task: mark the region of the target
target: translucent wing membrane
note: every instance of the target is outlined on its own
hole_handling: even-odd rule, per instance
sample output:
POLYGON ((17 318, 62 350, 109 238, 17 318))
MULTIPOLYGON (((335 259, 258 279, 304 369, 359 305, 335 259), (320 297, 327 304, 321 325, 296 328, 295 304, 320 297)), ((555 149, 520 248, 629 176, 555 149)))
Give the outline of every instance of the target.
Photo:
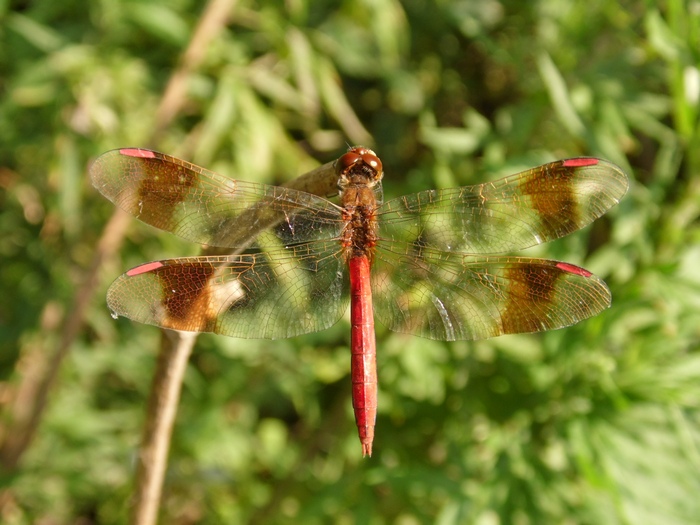
MULTIPOLYGON (((245 338, 282 338, 323 329, 337 321, 348 306, 347 264, 350 249, 371 254, 374 310, 377 319, 393 330, 441 340, 480 339, 510 333, 543 331, 567 326, 596 314, 610 305, 610 292, 599 278, 576 266, 554 261, 485 255, 517 250, 564 236, 592 222, 620 200, 627 189, 627 177, 617 166, 598 159, 580 158, 554 162, 494 182, 454 189, 426 191, 390 200, 366 216, 378 223, 376 246, 358 247, 355 238, 373 239, 372 235, 350 236, 348 228, 370 227, 361 220, 350 220, 355 203, 350 199, 347 211, 322 198, 297 190, 232 180, 176 158, 148 150, 126 149, 110 151, 97 159, 90 170, 94 185, 109 199, 144 222, 198 243, 233 248, 235 255, 173 259, 140 265, 118 278, 108 291, 108 303, 114 313, 142 322, 179 330, 211 332, 245 338)), ((325 176, 332 167, 330 163, 316 170, 325 176)), ((365 157, 355 155, 351 167, 365 157)))
POLYGON ((610 306, 611 295, 604 282, 589 272, 576 266, 551 260, 511 257, 478 257, 426 249, 416 252, 406 252, 404 243, 393 244, 387 243, 377 250, 372 276, 372 285, 376 318, 392 330, 439 340, 476 340, 507 334, 543 331, 565 327, 597 314, 610 306))
POLYGON ((342 229, 340 208, 324 198, 292 189, 230 179, 185 161, 153 151, 138 149, 123 149, 106 152, 91 165, 90 173, 94 186, 104 195, 118 206, 144 222, 197 243, 222 247, 239 247, 248 243, 252 231, 267 236, 273 234, 285 244, 303 243, 311 240, 336 238, 342 229))
POLYGON ((390 200, 380 207, 377 214, 382 239, 405 241, 419 247, 426 247, 445 251, 475 254, 503 253, 522 249, 561 237, 586 226, 616 204, 627 191, 628 184, 626 175, 616 166, 603 160, 591 158, 576 158, 546 164, 503 179, 479 185, 450 189, 425 191, 390 200))
POLYGON ((285 338, 328 328, 338 321, 348 306, 348 284, 344 272, 345 260, 338 255, 339 247, 337 242, 299 244, 292 249, 227 256, 181 258, 148 263, 135 268, 118 278, 109 289, 107 299, 109 307, 114 313, 140 322, 178 330, 215 333, 242 338, 285 338))

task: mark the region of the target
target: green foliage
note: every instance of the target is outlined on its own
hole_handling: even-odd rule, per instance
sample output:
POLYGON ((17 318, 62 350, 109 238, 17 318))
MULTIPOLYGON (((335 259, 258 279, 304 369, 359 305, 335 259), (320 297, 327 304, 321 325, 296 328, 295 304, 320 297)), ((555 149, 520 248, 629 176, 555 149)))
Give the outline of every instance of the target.
MULTIPOLYGON (((0 364, 2 373, 3 441, 14 434, 11 400, 31 393, 15 391, 57 346, 112 207, 89 184, 85 167, 101 152, 123 146, 149 146, 240 179, 280 183, 339 155, 347 142, 372 145, 384 161, 386 196, 485 181, 551 160, 579 155, 602 156, 626 168, 634 182, 623 203, 589 229, 527 253, 582 264, 609 282, 614 306, 596 318, 557 332, 506 337, 473 343, 437 343, 378 329, 380 407, 374 457, 362 460, 351 414, 347 318, 325 332, 278 342, 200 336, 188 370, 172 444, 161 513, 161 523, 474 523, 691 524, 700 516, 700 134, 700 4, 694 0, 608 2, 603 0, 461 1, 237 2, 226 29, 205 51, 204 61, 188 81, 186 103, 174 121, 155 140, 156 108, 200 17, 201 1, 83 2, 0 2, 0 222, 0 364)), ((110 280, 139 262, 195 253, 197 248, 134 222, 117 260, 105 260, 84 328, 63 362, 36 437, 17 468, 3 472, 0 520, 4 523, 126 523, 138 446, 158 341, 157 329, 110 318, 103 297, 110 280)))

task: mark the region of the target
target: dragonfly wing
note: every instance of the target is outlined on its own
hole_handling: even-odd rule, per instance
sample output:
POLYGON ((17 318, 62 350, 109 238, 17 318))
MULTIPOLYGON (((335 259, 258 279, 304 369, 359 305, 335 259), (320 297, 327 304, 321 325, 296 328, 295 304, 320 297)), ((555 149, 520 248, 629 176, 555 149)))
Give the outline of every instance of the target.
POLYGON ((348 282, 340 245, 336 242, 314 242, 279 250, 237 255, 182 258, 147 263, 132 269, 118 278, 108 290, 107 303, 115 316, 124 316, 136 321, 176 330, 217 333, 241 338, 285 338, 329 328, 342 316, 348 305, 348 282))
POLYGON ((628 181, 624 172, 614 164, 596 158, 575 158, 550 163, 509 177, 479 185, 450 189, 425 191, 387 201, 378 211, 381 239, 402 240, 418 247, 426 247, 438 250, 476 254, 503 253, 522 249, 561 237, 586 226, 616 204, 627 191, 628 181))
POLYGON ((611 299, 610 292, 603 281, 586 270, 570 264, 549 260, 513 257, 480 257, 425 249, 418 253, 407 253, 403 243, 387 244, 379 247, 376 251, 372 277, 375 314, 378 320, 392 330, 439 340, 476 340, 507 334, 535 332, 565 327, 590 317, 609 307, 611 299))
POLYGON ((144 222, 197 243, 223 247, 241 247, 249 245, 251 238, 262 232, 275 235, 284 245, 302 243, 310 240, 336 238, 342 229, 341 209, 329 201, 311 194, 292 189, 230 179, 190 163, 155 151, 140 149, 119 149, 102 154, 91 166, 90 173, 93 184, 99 191, 118 206, 144 222))

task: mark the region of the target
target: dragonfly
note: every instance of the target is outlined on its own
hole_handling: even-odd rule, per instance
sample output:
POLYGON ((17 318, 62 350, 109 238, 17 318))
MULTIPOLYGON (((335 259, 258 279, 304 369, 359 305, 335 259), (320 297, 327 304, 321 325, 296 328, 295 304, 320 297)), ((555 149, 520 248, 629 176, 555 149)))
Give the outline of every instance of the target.
POLYGON ((554 161, 496 181, 450 189, 432 189, 383 201, 381 160, 370 148, 357 146, 314 171, 314 176, 330 181, 339 202, 297 189, 231 179, 177 158, 151 150, 135 148, 114 149, 98 157, 90 168, 91 183, 108 199, 143 222, 196 243, 226 250, 225 254, 167 259, 138 265, 116 279, 106 294, 111 314, 172 330, 215 333, 240 338, 277 339, 328 329, 342 317, 350 305, 352 403, 363 455, 372 455, 377 409, 377 381, 374 318, 393 331, 444 341, 485 339, 506 334, 538 332, 566 327, 600 313, 611 305, 611 294, 604 281, 587 270, 567 262, 509 255, 513 252, 565 236, 589 224, 621 200, 628 188, 628 178, 620 167, 599 158, 583 157, 554 161))

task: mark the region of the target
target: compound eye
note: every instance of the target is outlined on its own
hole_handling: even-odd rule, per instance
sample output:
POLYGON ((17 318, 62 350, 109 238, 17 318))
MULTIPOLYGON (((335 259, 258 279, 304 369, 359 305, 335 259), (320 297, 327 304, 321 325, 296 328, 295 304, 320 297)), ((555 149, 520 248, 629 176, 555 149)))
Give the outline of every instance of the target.
POLYGON ((382 173, 382 164, 379 158, 375 154, 365 152, 361 157, 363 162, 369 166, 378 173, 382 173))
POLYGON ((336 162, 335 171, 339 174, 343 173, 356 163, 362 159, 362 157, 356 153, 351 151, 342 155, 336 162))

